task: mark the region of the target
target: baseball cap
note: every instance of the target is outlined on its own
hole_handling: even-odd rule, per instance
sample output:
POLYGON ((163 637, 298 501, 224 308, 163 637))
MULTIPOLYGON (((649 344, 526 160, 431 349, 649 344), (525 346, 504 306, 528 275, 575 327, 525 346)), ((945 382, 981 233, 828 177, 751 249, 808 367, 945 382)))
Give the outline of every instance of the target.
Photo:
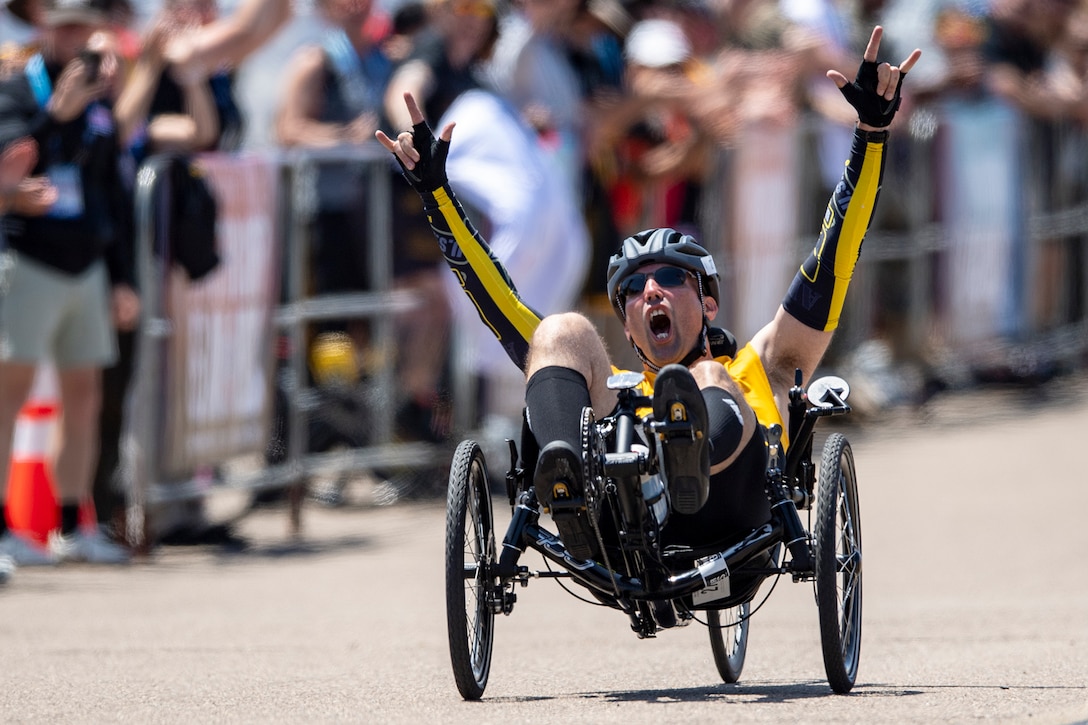
POLYGON ((42 21, 45 26, 56 26, 68 24, 101 25, 106 24, 109 14, 109 0, 45 0, 43 10, 42 21))
POLYGON ((635 24, 626 39, 625 54, 629 63, 650 68, 662 68, 682 63, 688 60, 692 54, 691 43, 677 23, 663 19, 647 19, 635 24))

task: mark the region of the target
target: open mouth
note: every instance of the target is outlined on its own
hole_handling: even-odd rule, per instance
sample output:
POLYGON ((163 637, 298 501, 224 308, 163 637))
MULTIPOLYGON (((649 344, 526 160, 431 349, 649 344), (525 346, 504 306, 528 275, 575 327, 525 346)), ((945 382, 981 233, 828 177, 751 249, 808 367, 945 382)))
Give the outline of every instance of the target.
POLYGON ((650 313, 649 324, 650 331, 653 338, 660 341, 668 339, 671 333, 671 320, 664 310, 660 309, 655 309, 650 313))

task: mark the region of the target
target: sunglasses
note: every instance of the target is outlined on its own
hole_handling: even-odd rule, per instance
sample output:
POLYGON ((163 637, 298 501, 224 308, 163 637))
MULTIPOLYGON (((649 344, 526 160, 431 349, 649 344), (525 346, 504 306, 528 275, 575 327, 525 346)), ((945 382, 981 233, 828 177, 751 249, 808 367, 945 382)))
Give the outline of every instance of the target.
POLYGON ((639 294, 644 291, 649 276, 653 278, 658 285, 664 288, 675 288, 682 287, 691 275, 689 271, 676 267, 665 266, 657 269, 650 273, 634 273, 623 280, 618 289, 618 294, 625 299, 631 293, 639 294))

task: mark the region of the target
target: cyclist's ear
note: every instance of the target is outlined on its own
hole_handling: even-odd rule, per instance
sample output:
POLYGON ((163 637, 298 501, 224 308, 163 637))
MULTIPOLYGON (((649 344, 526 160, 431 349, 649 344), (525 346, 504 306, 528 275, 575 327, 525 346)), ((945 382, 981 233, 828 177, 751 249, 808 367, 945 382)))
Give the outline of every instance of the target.
POLYGON ((704 306, 706 314, 706 318, 711 321, 715 319, 718 313, 719 309, 717 301, 713 297, 706 295, 704 299, 704 306))

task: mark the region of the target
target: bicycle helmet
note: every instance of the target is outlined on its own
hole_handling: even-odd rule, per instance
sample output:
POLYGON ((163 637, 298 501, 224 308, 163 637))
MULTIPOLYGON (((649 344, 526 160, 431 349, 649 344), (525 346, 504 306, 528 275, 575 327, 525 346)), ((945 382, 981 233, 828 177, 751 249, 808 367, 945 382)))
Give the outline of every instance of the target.
POLYGON ((619 298, 618 290, 621 282, 644 265, 655 263, 669 264, 693 272, 702 283, 702 293, 720 303, 720 277, 711 254, 692 237, 670 228, 657 228, 644 230, 624 240, 619 251, 610 258, 607 275, 607 291, 611 302, 622 321, 624 301, 619 298))

